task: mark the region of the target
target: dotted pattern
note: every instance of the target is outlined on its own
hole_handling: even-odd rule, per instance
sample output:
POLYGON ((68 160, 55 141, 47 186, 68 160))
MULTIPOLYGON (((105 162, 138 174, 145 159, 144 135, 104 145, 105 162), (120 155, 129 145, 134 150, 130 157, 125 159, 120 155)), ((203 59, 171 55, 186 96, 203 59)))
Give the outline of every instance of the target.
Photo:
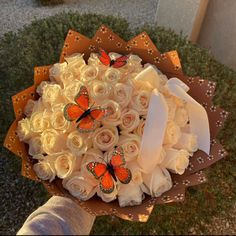
MULTIPOLYGON (((65 57, 74 53, 84 53, 86 60, 92 52, 96 52, 100 46, 107 51, 113 51, 123 54, 127 54, 131 53, 139 55, 144 61, 154 64, 164 73, 169 77, 178 77, 190 87, 189 94, 205 107, 209 117, 211 136, 211 149, 209 157, 203 151, 198 151, 191 157, 189 167, 182 176, 172 174, 173 183, 173 187, 161 196, 154 198, 146 195, 141 206, 120 208, 117 201, 110 203, 106 203, 97 197, 87 201, 83 202, 73 197, 62 186, 61 180, 57 179, 51 183, 45 181, 41 181, 49 192, 53 195, 66 196, 71 198, 92 215, 116 215, 123 219, 135 221, 146 222, 155 204, 163 204, 171 202, 179 202, 184 201, 186 187, 200 184, 206 182, 206 177, 201 170, 211 165, 227 155, 221 144, 215 139, 217 133, 224 123, 229 113, 219 108, 214 106, 211 101, 214 95, 215 87, 215 82, 205 80, 199 77, 188 77, 183 74, 179 58, 176 51, 172 51, 161 54, 157 49, 147 34, 143 32, 127 42, 114 33, 103 24, 98 30, 92 39, 90 39, 78 33, 71 30, 68 33, 61 53, 60 62, 63 62, 65 57)), ((18 156, 22 158, 22 175, 36 181, 40 181, 34 172, 32 167, 33 165, 32 161, 29 157, 27 148, 25 144, 20 142, 16 134, 17 121, 23 117, 23 110, 29 98, 36 99, 35 88, 41 81, 49 79, 49 70, 51 66, 35 67, 34 74, 34 85, 12 97, 16 119, 13 123, 8 131, 4 144, 4 146, 18 156)))

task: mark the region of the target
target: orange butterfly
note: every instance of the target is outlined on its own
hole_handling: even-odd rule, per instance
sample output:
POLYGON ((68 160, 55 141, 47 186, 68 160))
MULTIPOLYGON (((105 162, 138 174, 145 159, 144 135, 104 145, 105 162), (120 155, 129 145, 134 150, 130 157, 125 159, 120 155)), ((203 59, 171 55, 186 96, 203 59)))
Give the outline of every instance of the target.
POLYGON ((123 56, 121 56, 118 58, 114 60, 111 60, 110 56, 106 53, 104 49, 99 48, 99 60, 106 66, 113 66, 114 68, 118 68, 124 66, 127 62, 128 57, 127 55, 123 56))
POLYGON ((81 86, 80 90, 76 97, 75 98, 75 103, 70 103, 65 106, 64 111, 64 115, 67 121, 72 121, 76 120, 76 123, 78 123, 77 129, 81 132, 90 132, 94 130, 96 126, 94 121, 101 121, 101 119, 111 114, 111 111, 106 108, 97 107, 93 108, 89 107, 89 97, 87 88, 85 86, 81 86))
POLYGON ((127 184, 131 181, 132 177, 131 171, 127 168, 124 167, 125 163, 124 153, 122 148, 120 147, 116 149, 115 149, 112 155, 110 162, 105 162, 105 164, 97 162, 89 162, 87 165, 87 169, 93 174, 95 178, 100 180, 100 184, 99 185, 102 192, 107 193, 111 193, 114 189, 114 181, 117 181, 117 177, 122 184, 127 184))

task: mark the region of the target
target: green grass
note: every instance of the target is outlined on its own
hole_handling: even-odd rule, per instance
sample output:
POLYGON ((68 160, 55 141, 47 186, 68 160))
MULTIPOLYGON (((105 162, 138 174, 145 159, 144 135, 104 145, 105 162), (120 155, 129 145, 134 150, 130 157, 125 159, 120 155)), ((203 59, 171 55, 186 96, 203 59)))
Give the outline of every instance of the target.
MULTIPOLYGON (((217 82, 217 90, 214 100, 215 104, 231 112, 225 126, 218 136, 229 153, 228 157, 215 165, 208 170, 209 182, 200 186, 189 188, 187 192, 187 199, 184 203, 156 206, 147 224, 123 221, 115 217, 106 216, 97 218, 92 231, 93 234, 187 234, 189 229, 194 226, 198 226, 199 232, 207 233, 204 223, 210 222, 212 216, 222 215, 229 210, 236 199, 236 164, 235 160, 236 146, 236 111, 235 107, 236 101, 236 73, 213 59, 208 52, 189 42, 185 38, 165 29, 147 26, 131 31, 126 20, 96 15, 83 15, 68 13, 64 13, 42 20, 38 20, 17 33, 9 33, 0 39, 0 54, 1 62, 0 66, 1 118, 1 134, 0 138, 2 142, 6 132, 14 117, 10 97, 19 91, 33 84, 33 66, 51 64, 58 61, 64 39, 69 29, 73 29, 89 37, 93 35, 101 24, 106 24, 122 37, 127 40, 138 33, 145 30, 161 52, 176 49, 179 53, 185 73, 192 76, 199 75, 205 79, 209 79, 217 82)), ((1 215, 0 226, 0 234, 14 234, 21 226, 27 215, 47 200, 48 196, 42 186, 20 176, 20 160, 5 149, 1 149, 0 168, 0 197, 1 201, 0 208, 1 215)))

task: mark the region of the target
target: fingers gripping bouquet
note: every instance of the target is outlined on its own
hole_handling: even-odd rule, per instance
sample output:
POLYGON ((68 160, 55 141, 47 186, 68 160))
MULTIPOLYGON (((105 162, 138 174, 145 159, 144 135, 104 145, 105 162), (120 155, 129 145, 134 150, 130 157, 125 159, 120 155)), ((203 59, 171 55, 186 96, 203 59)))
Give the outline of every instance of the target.
POLYGON ((16 119, 9 130, 4 144, 10 150, 22 158, 22 175, 40 181, 52 194, 70 197, 93 215, 114 214, 124 219, 142 221, 147 220, 155 204, 183 201, 186 187, 206 182, 205 174, 201 171, 227 154, 215 137, 227 116, 227 112, 214 106, 211 101, 215 85, 198 77, 192 78, 183 75, 176 51, 160 54, 145 32, 126 43, 105 26, 101 26, 92 40, 78 33, 69 30, 63 49, 60 62, 50 66, 35 68, 34 85, 13 97, 13 102, 16 119))

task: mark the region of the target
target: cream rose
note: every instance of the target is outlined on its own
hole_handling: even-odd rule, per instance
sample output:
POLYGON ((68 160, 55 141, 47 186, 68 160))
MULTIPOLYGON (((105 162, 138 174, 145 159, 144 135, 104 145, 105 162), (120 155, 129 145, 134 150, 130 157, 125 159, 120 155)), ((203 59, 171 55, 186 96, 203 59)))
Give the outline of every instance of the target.
POLYGON ((81 81, 84 81, 82 82, 86 83, 95 79, 96 79, 96 78, 98 75, 98 68, 92 65, 84 65, 81 69, 81 79, 80 77, 81 81))
POLYGON ((69 191, 71 195, 83 201, 85 201, 89 199, 96 193, 96 189, 97 181, 92 181, 85 176, 80 172, 74 172, 73 174, 66 178, 62 180, 63 187, 69 191))
POLYGON ((117 198, 117 194, 118 192, 116 186, 115 187, 113 191, 114 192, 109 193, 105 193, 101 191, 100 187, 98 186, 97 190, 97 194, 103 201, 107 203, 112 201, 116 199, 117 198))
POLYGON ((65 58, 66 62, 67 60, 68 66, 67 65, 68 69, 68 72, 72 74, 75 79, 80 79, 81 75, 81 70, 86 64, 83 58, 83 54, 77 53, 75 53, 70 56, 65 58))
POLYGON ((140 115, 146 115, 147 113, 149 102, 151 94, 151 93, 145 90, 140 90, 142 91, 138 91, 136 95, 133 96, 130 104, 129 107, 136 110, 139 114, 140 115))
POLYGON ((122 108, 126 107, 129 103, 132 97, 133 88, 130 85, 121 83, 118 83, 113 86, 114 96, 113 98, 122 108))
POLYGON ((102 79, 108 83, 110 84, 114 84, 118 83, 121 77, 121 72, 117 69, 110 67, 112 68, 108 68, 105 73, 102 79))
POLYGON ((134 182, 134 183, 139 185, 143 183, 142 175, 140 166, 138 165, 136 161, 130 161, 132 162, 128 162, 126 166, 131 172, 132 176, 132 180, 130 181, 134 182))
POLYGON ((40 179, 45 180, 49 180, 49 182, 51 182, 55 179, 56 173, 56 171, 53 164, 53 161, 50 156, 47 156, 47 159, 41 160, 39 160, 39 162, 35 164, 34 164, 33 168, 36 174, 40 179))
POLYGON ((134 134, 135 134, 141 137, 143 136, 144 127, 145 125, 146 119, 142 118, 141 119, 138 126, 134 129, 134 134))
POLYGON ((58 110, 58 111, 53 112, 50 118, 51 124, 53 128, 60 131, 64 133, 65 132, 70 128, 70 122, 66 120, 63 112, 58 110))
POLYGON ((83 84, 83 83, 77 80, 75 80, 67 84, 63 91, 62 92, 65 98, 70 102, 74 102, 75 96, 79 93, 80 89, 80 88, 83 84))
POLYGON ((41 139, 43 151, 48 154, 53 154, 65 150, 65 139, 66 137, 61 133, 60 133, 53 129, 45 129, 41 135, 41 139))
POLYGON ((82 163, 82 166, 86 166, 89 162, 93 161, 100 162, 102 161, 104 157, 103 156, 103 152, 101 150, 93 148, 89 148, 91 149, 88 149, 84 155, 82 163))
POLYGON ((140 123, 139 114, 136 110, 130 109, 124 109, 121 115, 120 121, 121 119, 121 124, 119 126, 120 129, 128 132, 132 132, 139 124, 140 123))
POLYGON ((189 155, 188 151, 183 149, 179 150, 171 148, 167 148, 169 149, 165 149, 166 155, 161 165, 162 166, 175 173, 181 175, 183 174, 189 163, 189 155))
POLYGON ((96 129, 93 135, 93 146, 103 151, 107 151, 113 148, 118 142, 119 137, 117 128, 115 127, 103 126, 103 127, 96 129))
POLYGON ((42 100, 43 104, 46 106, 50 105, 50 106, 55 103, 58 103, 61 98, 61 87, 57 84, 48 84, 43 87, 42 100))
POLYGON ((30 118, 30 122, 31 130, 36 133, 41 132, 42 132, 46 129, 50 128, 49 115, 46 111, 45 109, 43 112, 34 112, 30 118))
POLYGON ((30 120, 28 118, 24 118, 18 122, 17 129, 16 131, 20 141, 27 141, 31 138, 36 135, 32 130, 31 132, 31 127, 30 120))
POLYGON ((27 102, 26 106, 24 108, 24 114, 27 115, 25 116, 29 118, 31 115, 35 106, 37 103, 38 102, 31 99, 30 98, 27 102))
POLYGON ((175 113, 174 122, 175 120, 176 124, 180 126, 180 127, 184 127, 187 123, 189 119, 188 114, 188 112, 186 108, 184 107, 180 107, 179 109, 178 107, 175 113))
POLYGON ((179 149, 185 149, 189 152, 193 153, 193 152, 197 151, 198 147, 198 145, 197 136, 193 134, 186 133, 182 133, 180 138, 177 143, 174 147, 174 148, 179 149))
POLYGON ((57 175, 59 178, 63 179, 69 176, 75 169, 79 170, 80 168, 79 164, 81 163, 82 159, 83 158, 77 157, 76 157, 71 153, 68 151, 64 151, 66 152, 62 152, 54 154, 56 156, 55 163, 54 163, 57 175), (81 161, 80 162, 80 163, 77 162, 81 161), (76 166, 77 165, 79 166, 76 166))
POLYGON ((67 63, 65 62, 61 63, 55 63, 49 70, 49 77, 51 81, 56 81, 54 82, 60 83, 61 79, 63 75, 67 69, 67 63))
POLYGON ((121 123, 120 119, 121 115, 121 109, 120 105, 116 102, 112 100, 107 100, 101 104, 101 107, 108 108, 111 113, 111 114, 103 119, 102 118, 102 123, 103 125, 112 126, 116 126, 120 124, 121 123))
POLYGON ((89 141, 86 136, 87 135, 79 133, 76 129, 76 131, 70 133, 67 138, 66 144, 67 146, 70 150, 75 156, 79 156, 85 153, 87 150, 89 146, 89 141))
POLYGON ((93 99, 98 103, 100 103, 105 100, 109 97, 112 91, 112 89, 110 85, 106 82, 98 80, 94 80, 88 83, 88 85, 90 94, 93 99))
POLYGON ((158 197, 160 196, 165 192, 172 188, 172 182, 171 177, 169 173, 166 169, 159 166, 156 166, 152 173, 147 174, 143 174, 143 185, 141 185, 141 189, 146 193, 152 196, 153 197, 158 197))
POLYGON ((125 135, 121 135, 119 138, 118 146, 122 146, 122 147, 124 151, 125 158, 127 162, 131 161, 136 160, 139 154, 140 149, 141 139, 140 137, 134 134, 123 134, 125 135))
POLYGON ((40 136, 36 136, 36 137, 31 138, 28 143, 29 145, 29 151, 28 151, 31 156, 33 156, 43 153, 42 141, 41 140, 40 136))
POLYGON ((141 204, 143 199, 144 199, 144 195, 143 192, 138 184, 133 183, 135 182, 131 182, 128 184, 120 184, 118 190, 118 200, 120 207, 131 206, 139 205, 141 204))
POLYGON ((167 124, 167 125, 164 138, 164 145, 171 146, 175 145, 178 141, 181 135, 181 131, 179 126, 173 121, 169 121, 167 124))

